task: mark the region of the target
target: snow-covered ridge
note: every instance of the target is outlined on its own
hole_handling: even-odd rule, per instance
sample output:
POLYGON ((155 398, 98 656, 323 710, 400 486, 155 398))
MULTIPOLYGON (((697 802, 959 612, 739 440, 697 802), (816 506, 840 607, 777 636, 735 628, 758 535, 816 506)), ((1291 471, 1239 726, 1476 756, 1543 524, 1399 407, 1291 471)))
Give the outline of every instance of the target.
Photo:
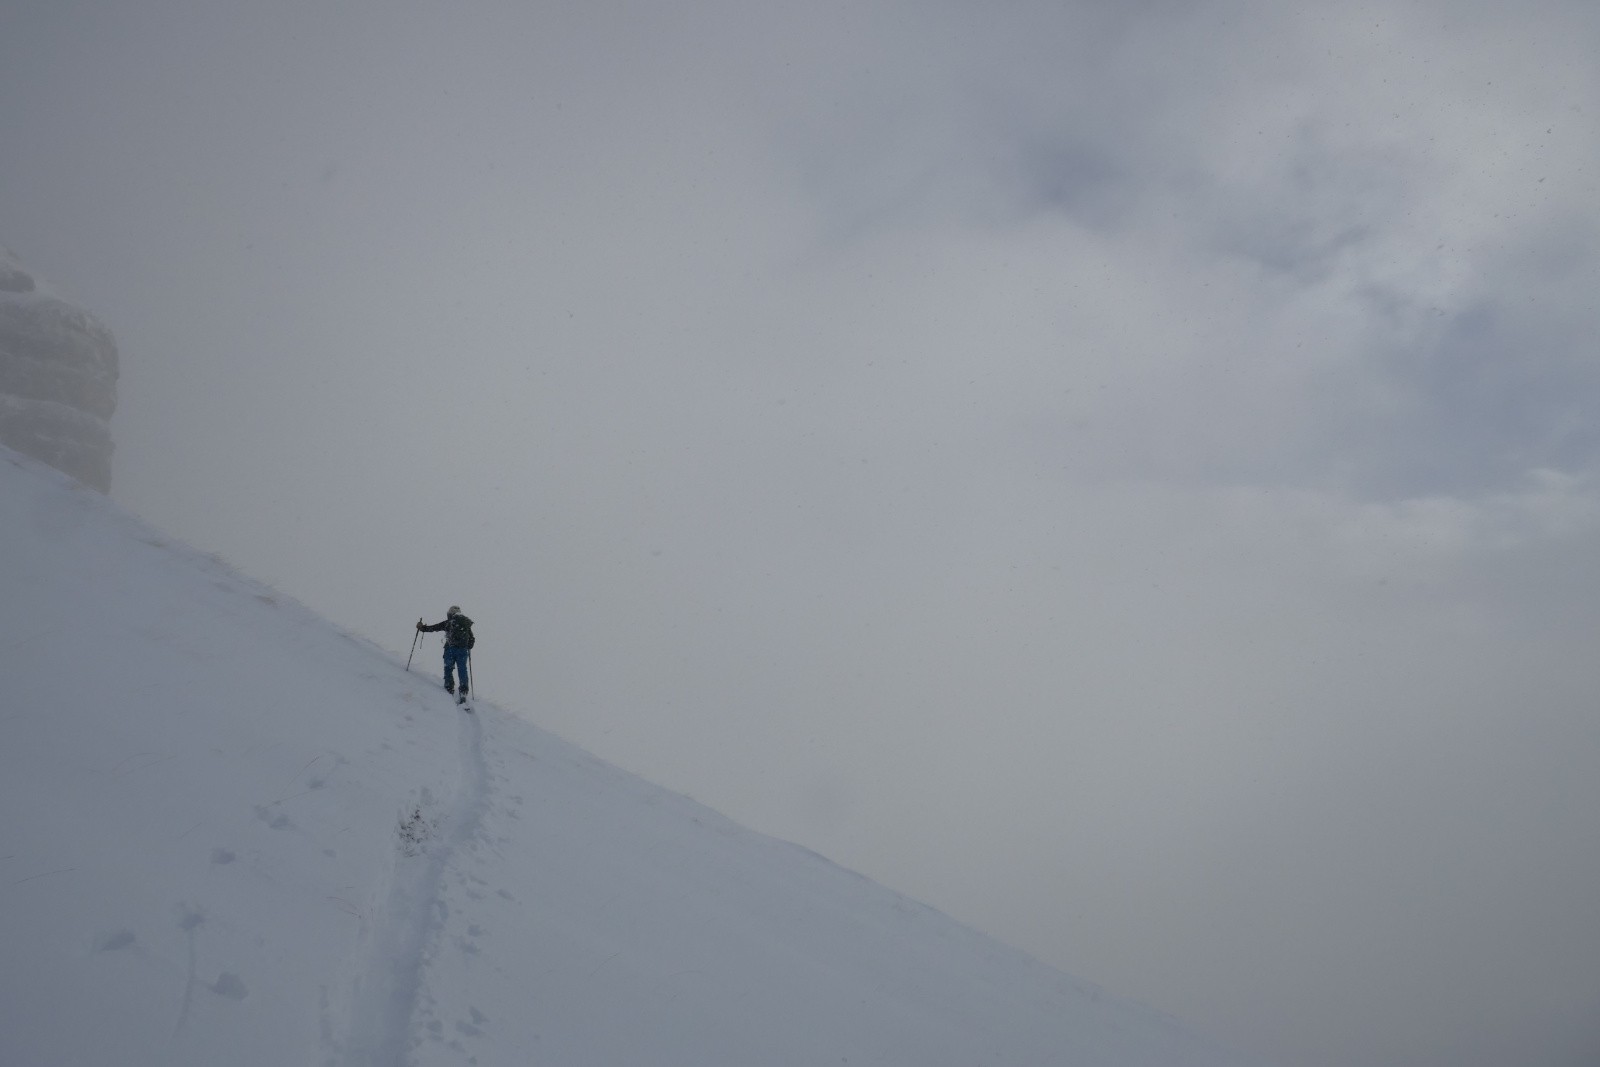
MULTIPOLYGON (((802 849, 749 832, 692 801, 628 775, 488 704, 464 714, 437 686, 437 645, 420 649, 414 671, 223 564, 167 539, 42 465, 0 448, 0 586, 8 591, 0 653, 0 1062, 9 1065, 548 1065, 869 1064, 896 1067, 1014 1063, 1123 1067, 1219 1067, 1241 1063, 1152 1012, 1117 1000, 802 849)), ((479 655, 511 654, 517 635, 480 633, 479 655)))

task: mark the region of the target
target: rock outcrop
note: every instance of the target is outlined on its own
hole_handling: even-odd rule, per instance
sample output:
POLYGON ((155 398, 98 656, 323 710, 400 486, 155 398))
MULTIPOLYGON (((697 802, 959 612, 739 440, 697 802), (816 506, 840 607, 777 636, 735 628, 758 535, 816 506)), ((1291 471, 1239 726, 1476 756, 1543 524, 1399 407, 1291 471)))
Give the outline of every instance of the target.
POLYGON ((119 357, 113 335, 91 313, 53 294, 0 245, 0 442, 38 459, 103 492, 109 491, 113 446, 109 423, 115 408, 119 357))

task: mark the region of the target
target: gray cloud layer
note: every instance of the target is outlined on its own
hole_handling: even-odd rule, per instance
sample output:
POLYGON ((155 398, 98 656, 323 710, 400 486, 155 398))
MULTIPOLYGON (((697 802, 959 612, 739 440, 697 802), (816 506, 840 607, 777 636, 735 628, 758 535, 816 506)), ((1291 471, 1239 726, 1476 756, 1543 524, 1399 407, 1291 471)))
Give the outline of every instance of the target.
POLYGON ((1063 965, 1293 1064, 1591 1064, 1600 1048, 1593 649, 1600 632, 1595 413, 1597 17, 1589 4, 1371 4, 1312 11, 1267 4, 749 5, 222 5, 167 0, 122 10, 75 3, 14 4, 0 46, 0 240, 70 288, 117 331, 124 358, 116 495, 141 512, 393 646, 416 615, 461 602, 480 623, 485 691, 606 756, 878 877, 1063 965))

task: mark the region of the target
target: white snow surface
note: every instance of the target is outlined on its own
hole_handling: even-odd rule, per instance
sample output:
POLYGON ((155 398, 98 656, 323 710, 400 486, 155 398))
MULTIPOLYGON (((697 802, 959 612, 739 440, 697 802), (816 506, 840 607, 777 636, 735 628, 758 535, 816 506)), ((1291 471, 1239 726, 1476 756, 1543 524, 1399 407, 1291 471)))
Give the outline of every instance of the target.
MULTIPOLYGON (((688 799, 653 786, 485 703, 463 713, 438 687, 438 644, 419 650, 413 669, 214 559, 170 540, 44 466, 0 447, 0 982, 0 1065, 191 1065, 590 1065, 594 1067, 1075 1065, 1079 1067, 1231 1067, 1242 1062, 1152 1011, 1114 998, 798 847, 745 830, 688 799)), ((517 634, 483 633, 479 655, 516 655, 517 634)))

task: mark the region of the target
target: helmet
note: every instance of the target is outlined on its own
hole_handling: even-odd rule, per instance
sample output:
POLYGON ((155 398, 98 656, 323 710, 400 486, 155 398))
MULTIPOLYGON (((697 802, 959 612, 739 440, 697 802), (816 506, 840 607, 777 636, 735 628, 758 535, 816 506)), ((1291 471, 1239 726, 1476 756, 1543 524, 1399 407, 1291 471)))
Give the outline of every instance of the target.
POLYGON ((459 606, 451 606, 447 613, 447 617, 452 617, 460 613, 461 610, 459 606))

